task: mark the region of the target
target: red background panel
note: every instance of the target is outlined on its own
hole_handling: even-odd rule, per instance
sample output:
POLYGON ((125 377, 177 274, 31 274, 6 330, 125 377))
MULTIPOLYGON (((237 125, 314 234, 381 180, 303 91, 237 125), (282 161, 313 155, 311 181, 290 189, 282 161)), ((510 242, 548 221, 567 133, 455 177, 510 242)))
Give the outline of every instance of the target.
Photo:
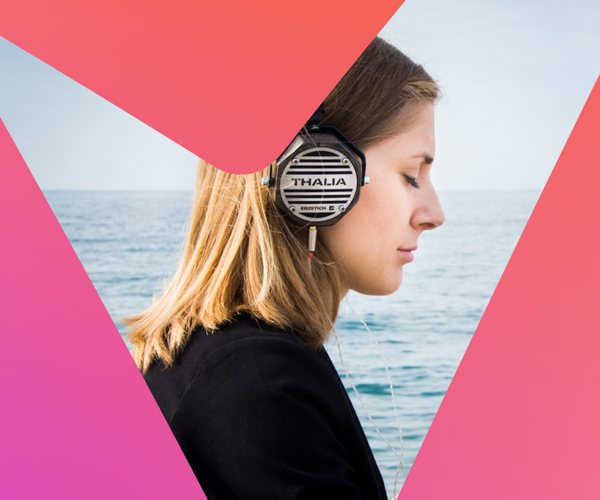
POLYGON ((598 311, 600 296, 600 261, 597 256, 600 245, 600 140, 600 84, 598 80, 550 177, 488 306, 437 414, 400 495, 401 500, 424 499, 509 499, 600 499, 598 471, 600 464, 600 392, 600 318, 598 311))
POLYGON ((401 5, 403 0, 385 0, 373 2, 339 0, 324 2, 313 0, 299 2, 261 1, 251 2, 127 1, 81 2, 77 0, 4 0, 0 5, 0 35, 82 84, 220 169, 235 173, 249 173, 264 168, 278 156, 355 60, 401 5))

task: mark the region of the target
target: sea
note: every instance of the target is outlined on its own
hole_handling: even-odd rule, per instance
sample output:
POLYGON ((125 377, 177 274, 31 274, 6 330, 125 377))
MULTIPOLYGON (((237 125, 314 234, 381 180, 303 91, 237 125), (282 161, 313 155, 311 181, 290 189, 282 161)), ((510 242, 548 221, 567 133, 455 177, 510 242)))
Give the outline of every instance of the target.
MULTIPOLYGON (((403 283, 397 292, 388 296, 364 296, 351 291, 341 305, 336 327, 337 339, 333 335, 326 346, 353 402, 384 478, 389 498, 398 494, 490 299, 541 193, 538 189, 513 191, 438 192, 446 217, 443 227, 422 233, 414 262, 404 266, 403 283)), ((120 319, 150 307, 154 294, 159 294, 175 267, 182 248, 193 192, 121 191, 69 191, 45 190, 44 194, 100 296, 128 348, 127 331, 120 319)))

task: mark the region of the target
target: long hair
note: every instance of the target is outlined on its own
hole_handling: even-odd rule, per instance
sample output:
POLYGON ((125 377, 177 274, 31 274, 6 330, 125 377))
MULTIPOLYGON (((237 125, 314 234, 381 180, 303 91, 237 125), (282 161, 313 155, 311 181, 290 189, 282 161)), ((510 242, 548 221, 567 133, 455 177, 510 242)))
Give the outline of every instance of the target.
MULTIPOLYGON (((134 346, 133 355, 138 367, 145 373, 156 359, 170 367, 192 333, 198 326, 210 333, 233 319, 238 312, 246 312, 272 325, 293 330, 312 348, 318 348, 327 340, 337 316, 340 298, 340 280, 335 258, 324 243, 320 243, 309 268, 307 260, 307 229, 290 225, 279 212, 269 188, 260 183, 268 169, 247 176, 222 172, 200 159, 187 240, 180 263, 169 285, 148 310, 123 320, 130 328, 130 339, 134 346)), ((437 100, 439 87, 421 66, 416 64, 390 44, 376 37, 325 100, 325 117, 321 124, 334 126, 362 150, 398 133, 409 124, 414 103, 437 100)))

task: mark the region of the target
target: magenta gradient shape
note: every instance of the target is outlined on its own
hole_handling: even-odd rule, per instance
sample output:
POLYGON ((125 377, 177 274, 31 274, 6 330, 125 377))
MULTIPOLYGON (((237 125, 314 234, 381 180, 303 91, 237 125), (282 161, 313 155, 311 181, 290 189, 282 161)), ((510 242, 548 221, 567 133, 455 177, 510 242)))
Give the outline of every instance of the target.
POLYGON ((0 330, 2 359, 0 363, 0 499, 200 499, 206 498, 110 317, 49 206, 4 126, 0 121, 0 330))

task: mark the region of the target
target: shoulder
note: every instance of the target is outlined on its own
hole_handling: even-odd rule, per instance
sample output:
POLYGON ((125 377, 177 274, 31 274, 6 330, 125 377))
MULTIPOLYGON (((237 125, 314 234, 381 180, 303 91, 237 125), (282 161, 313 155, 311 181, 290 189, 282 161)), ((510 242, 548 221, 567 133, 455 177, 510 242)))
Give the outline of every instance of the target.
POLYGON ((227 393, 232 400, 238 399, 241 404, 246 404, 249 397, 269 394, 280 394, 294 385, 296 392, 314 392, 315 396, 322 394, 330 398, 335 394, 341 399, 345 392, 337 374, 324 349, 320 351, 311 350, 293 331, 279 328, 244 314, 237 317, 235 321, 222 326, 217 332, 209 333, 200 328, 195 331, 172 368, 166 370, 161 363, 157 363, 150 369, 145 378, 167 420, 170 421, 176 411, 185 411, 187 400, 209 399, 214 402, 227 393))
MULTIPOLYGON (((168 370, 155 369, 148 374, 147 381, 188 461, 208 496, 214 498, 269 498, 354 499, 363 498, 361 491, 384 491, 377 468, 339 376, 325 351, 312 351, 293 332, 262 324, 250 317, 222 327, 219 333, 208 335, 201 331, 195 333, 176 365, 168 370)), ((384 498, 384 493, 373 498, 384 498)))

